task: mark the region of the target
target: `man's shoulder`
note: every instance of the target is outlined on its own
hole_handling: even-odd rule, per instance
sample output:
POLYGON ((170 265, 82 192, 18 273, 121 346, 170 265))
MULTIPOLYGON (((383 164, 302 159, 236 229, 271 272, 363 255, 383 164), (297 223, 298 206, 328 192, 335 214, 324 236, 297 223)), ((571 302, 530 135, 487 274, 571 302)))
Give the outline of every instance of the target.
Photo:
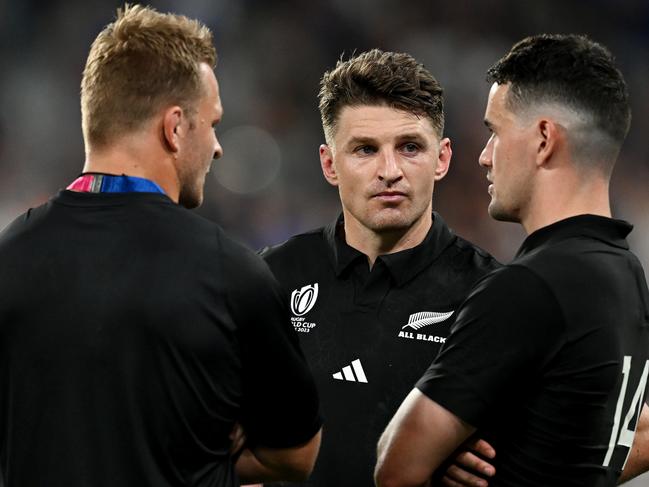
POLYGON ((37 222, 43 218, 47 212, 49 206, 49 202, 36 207, 30 208, 18 216, 0 231, 0 245, 6 245, 20 236, 37 222))
POLYGON ((467 240, 460 236, 456 235, 452 246, 455 247, 459 253, 466 254, 475 257, 480 264, 489 267, 498 268, 502 266, 491 254, 477 245, 467 240))
POLYGON ((630 252, 626 251, 614 250, 603 243, 592 239, 568 239, 539 247, 514 259, 511 264, 525 268, 547 282, 555 285, 557 281, 566 282, 575 281, 579 282, 584 279, 593 278, 607 272, 610 268, 611 262, 609 258, 615 253, 619 255, 631 256, 630 252))
POLYGON ((262 249, 259 253, 270 269, 275 277, 283 286, 287 290, 310 283, 329 279, 333 276, 330 256, 331 252, 331 244, 328 239, 326 226, 293 236, 282 243, 262 249))
POLYGON ((459 236, 455 235, 452 241, 441 256, 449 263, 450 267, 458 272, 469 274, 476 277, 480 277, 502 267, 501 263, 489 253, 477 245, 459 236))
POLYGON ((327 242, 325 231, 325 227, 321 227, 299 234, 295 235, 283 242, 275 245, 265 247, 259 251, 259 255, 272 267, 275 264, 281 264, 284 260, 289 260, 294 263, 299 262, 299 258, 312 258, 319 255, 326 256, 327 242))

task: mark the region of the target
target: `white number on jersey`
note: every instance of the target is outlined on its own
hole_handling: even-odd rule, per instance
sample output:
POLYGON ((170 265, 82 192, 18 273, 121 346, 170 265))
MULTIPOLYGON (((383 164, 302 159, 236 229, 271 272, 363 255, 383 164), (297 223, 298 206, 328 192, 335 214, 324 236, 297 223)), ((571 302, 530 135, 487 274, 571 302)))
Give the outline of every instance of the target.
POLYGON ((625 466, 629 455, 638 421, 638 418, 642 409, 644 391, 646 387, 649 370, 649 359, 645 362, 643 371, 637 388, 633 397, 628 411, 621 426, 620 420, 628 383, 631 367, 632 356, 624 356, 623 369, 623 380, 615 411, 614 422, 607 452, 603 464, 604 467, 608 467, 616 445, 621 445, 629 448, 624 464, 625 466), (633 429, 628 427, 635 416, 635 420, 633 429))

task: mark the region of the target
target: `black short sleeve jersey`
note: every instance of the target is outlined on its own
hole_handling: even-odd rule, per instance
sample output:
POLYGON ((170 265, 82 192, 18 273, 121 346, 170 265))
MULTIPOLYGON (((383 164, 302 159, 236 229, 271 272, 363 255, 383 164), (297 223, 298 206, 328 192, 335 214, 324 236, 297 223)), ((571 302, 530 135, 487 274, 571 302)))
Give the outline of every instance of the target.
POLYGON ((478 429, 496 448, 496 477, 489 481, 490 486, 572 486, 595 487, 613 486, 624 465, 643 402, 649 368, 649 302, 644 274, 638 261, 628 249, 625 238, 631 228, 627 223, 591 215, 583 215, 558 222, 529 235, 513 263, 481 279, 461 308, 452 332, 435 361, 416 385, 423 393, 478 429))
MULTIPOLYGON (((337 230, 343 224, 342 219, 327 227, 294 237, 281 245, 263 250, 262 255, 290 297, 291 323, 298 333, 302 347, 316 379, 321 399, 325 425, 319 458, 308 485, 354 487, 373 486, 373 470, 376 460, 376 446, 379 436, 404 398, 433 359, 447 336, 456 311, 475 281, 499 265, 491 256, 452 233, 436 213, 433 225, 422 244, 411 249, 378 257, 370 272, 366 255, 346 245, 337 230)), ((300 408, 302 403, 298 402, 292 407, 300 408)))
POLYGON ((320 426, 315 386, 289 322, 285 294, 261 258, 228 238, 216 225, 176 205, 164 195, 147 193, 97 194, 63 191, 48 203, 21 216, 0 235, 0 466, 6 487, 167 486, 239 485, 229 452, 229 435, 235 421, 242 422, 253 444, 282 447, 298 445, 309 439, 320 426))

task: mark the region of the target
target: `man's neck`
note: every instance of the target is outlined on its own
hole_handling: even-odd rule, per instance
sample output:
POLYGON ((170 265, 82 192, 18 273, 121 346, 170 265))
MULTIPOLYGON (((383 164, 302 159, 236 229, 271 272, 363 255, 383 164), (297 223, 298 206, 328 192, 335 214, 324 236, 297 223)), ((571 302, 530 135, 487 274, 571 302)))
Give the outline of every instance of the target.
POLYGON ((378 232, 368 228, 362 224, 348 212, 344 212, 344 237, 347 244, 366 255, 371 269, 378 256, 394 253, 415 247, 423 242, 432 225, 432 211, 426 211, 420 218, 407 228, 400 228, 378 232))
POLYGON ((168 160, 169 155, 154 153, 139 144, 131 145, 126 143, 95 150, 88 150, 82 172, 89 172, 133 176, 147 179, 159 185, 168 197, 177 203, 179 196, 179 181, 172 162, 168 160))
POLYGON ((539 229, 570 217, 587 214, 611 217, 611 211, 609 199, 609 181, 605 178, 594 177, 586 179, 577 175, 572 182, 568 177, 545 188, 540 187, 532 199, 527 210, 520 221, 528 235, 539 229))

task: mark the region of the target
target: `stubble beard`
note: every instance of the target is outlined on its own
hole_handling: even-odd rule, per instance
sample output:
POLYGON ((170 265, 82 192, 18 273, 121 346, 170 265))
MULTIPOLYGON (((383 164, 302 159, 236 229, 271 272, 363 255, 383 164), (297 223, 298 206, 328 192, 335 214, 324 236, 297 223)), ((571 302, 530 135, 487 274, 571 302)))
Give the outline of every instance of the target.
POLYGON ((386 234, 405 233, 413 227, 423 216, 426 211, 425 207, 422 211, 415 211, 411 208, 398 210, 397 208, 388 208, 381 209, 374 217, 368 218, 369 227, 375 234, 386 234))
POLYGON ((202 204, 203 200, 203 194, 197 194, 197 191, 180 191, 179 198, 179 204, 184 207, 188 209, 193 209, 198 207, 202 204))
POLYGON ((188 209, 198 208, 203 202, 204 187, 206 171, 201 173, 201 170, 195 166, 191 169, 188 169, 186 165, 185 168, 179 175, 179 185, 180 189, 179 194, 179 204, 188 209))
POLYGON ((498 203, 492 195, 492 199, 488 207, 488 212, 491 218, 498 221, 507 222, 519 223, 519 219, 515 212, 511 210, 507 210, 504 206, 498 203))

